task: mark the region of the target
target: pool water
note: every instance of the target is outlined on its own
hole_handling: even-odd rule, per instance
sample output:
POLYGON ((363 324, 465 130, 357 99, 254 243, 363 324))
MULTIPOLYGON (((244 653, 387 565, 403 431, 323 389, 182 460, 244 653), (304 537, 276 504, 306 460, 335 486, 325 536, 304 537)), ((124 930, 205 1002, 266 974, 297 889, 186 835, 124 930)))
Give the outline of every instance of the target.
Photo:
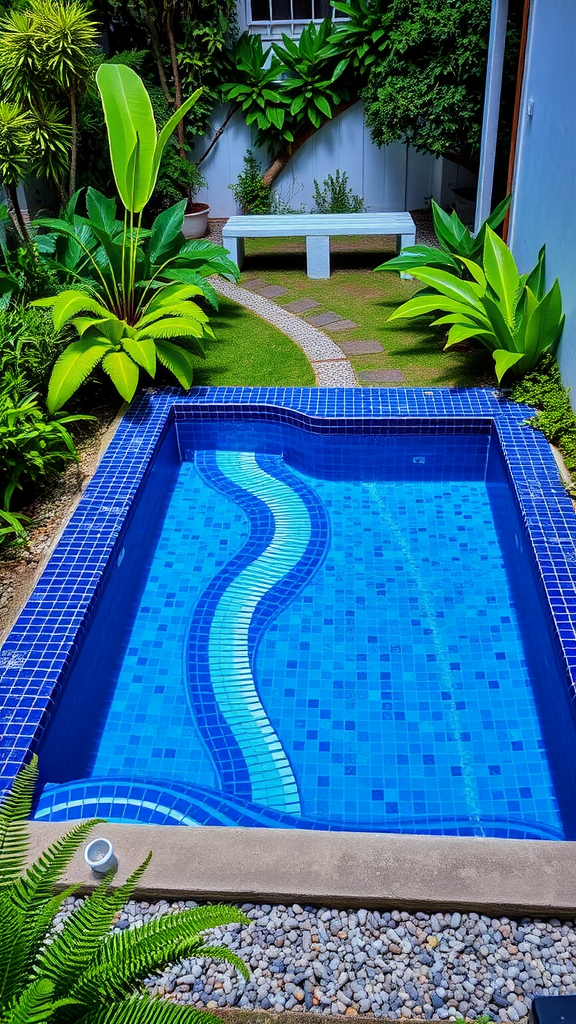
POLYGON ((107 805, 94 811, 127 820, 266 825, 404 832, 574 838, 574 727, 561 666, 549 633, 524 534, 496 438, 485 431, 458 436, 380 434, 325 437, 283 425, 202 425, 165 442, 118 551, 103 596, 39 755, 45 784, 37 816, 58 817, 58 810, 89 794, 107 805))

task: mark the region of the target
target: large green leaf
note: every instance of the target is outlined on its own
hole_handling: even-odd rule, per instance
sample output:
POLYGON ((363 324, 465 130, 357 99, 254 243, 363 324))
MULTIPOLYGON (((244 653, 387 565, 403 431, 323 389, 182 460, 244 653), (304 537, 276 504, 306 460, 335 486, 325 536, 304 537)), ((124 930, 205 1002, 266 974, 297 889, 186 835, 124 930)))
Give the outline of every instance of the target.
POLYGON ((472 245, 470 232, 458 217, 456 213, 449 215, 432 199, 432 210, 434 229, 441 246, 449 252, 461 255, 469 255, 472 245))
POLYGON ((151 181, 150 196, 155 186, 162 157, 166 144, 182 119, 194 105, 201 94, 203 90, 200 88, 195 91, 174 113, 164 126, 158 136, 154 157, 151 181))
POLYGON ((55 296, 44 299, 34 300, 30 305, 37 306, 52 306, 53 312, 53 321, 55 329, 59 330, 78 313, 85 310, 98 314, 101 318, 106 319, 114 316, 98 300, 76 290, 67 290, 55 296))
POLYGON ((68 346, 58 359, 53 369, 48 388, 47 405, 49 412, 53 413, 63 406, 68 399, 73 395, 90 373, 106 354, 113 347, 107 339, 98 340, 82 338, 68 346))
POLYGON ((411 246, 402 249, 401 253, 396 257, 389 260, 375 268, 376 271, 410 272, 414 268, 429 266, 448 267, 458 274, 460 269, 455 259, 448 253, 436 247, 422 246, 411 246))
POLYGON ((487 227, 484 246, 483 263, 484 271, 489 285, 498 299, 503 313, 510 327, 514 325, 514 316, 520 283, 519 275, 514 258, 508 247, 491 229, 487 227))
POLYGON ((138 366, 126 352, 111 352, 102 359, 102 368, 108 374, 120 395, 128 402, 133 398, 138 385, 139 375, 138 366))
POLYGON ((437 311, 460 313, 466 316, 472 313, 479 314, 466 303, 456 301, 437 293, 435 294, 417 295, 393 311, 387 320, 392 321, 399 319, 410 318, 437 311))
POLYGON ((522 353, 516 353, 499 349, 493 352, 493 355, 498 383, 500 383, 504 374, 524 357, 522 353))
POLYGON ((425 284, 432 287, 447 297, 468 304, 476 309, 480 308, 480 300, 484 292, 484 288, 474 282, 464 281, 454 275, 444 270, 431 267, 414 268, 413 276, 425 284))
POLYGON ((559 341, 564 322, 562 314, 562 302, 559 284, 557 278, 552 287, 533 310, 526 327, 524 349, 529 366, 533 366, 546 351, 550 349, 554 351, 559 341))
POLYGON ((158 340, 156 343, 157 354, 160 362, 170 370, 184 389, 187 390, 192 386, 193 378, 193 357, 181 347, 173 344, 165 340, 158 340))
POLYGON ((139 319, 137 326, 138 331, 165 316, 172 316, 183 317, 197 321, 200 324, 206 324, 208 320, 207 314, 199 308, 195 302, 189 301, 183 301, 179 302, 174 302, 163 307, 154 309, 139 319))
POLYGON ((181 230, 188 200, 184 199, 163 212, 156 217, 153 223, 148 249, 148 257, 151 265, 161 264, 170 256, 175 254, 181 246, 177 246, 174 252, 174 242, 182 239, 181 230))
POLYGON ((110 154, 115 181, 122 201, 127 210, 133 213, 140 212, 148 201, 153 190, 153 172, 156 149, 156 125, 149 95, 138 75, 129 66, 104 62, 98 69, 96 80, 101 97, 108 134, 110 154))
POLYGON ((545 270, 545 245, 539 250, 537 264, 526 278, 526 285, 534 294, 537 300, 540 300, 544 294, 545 270))
POLYGON ((153 340, 143 337, 136 339, 125 336, 122 340, 122 346, 133 360, 147 372, 153 379, 156 372, 156 348, 153 340))

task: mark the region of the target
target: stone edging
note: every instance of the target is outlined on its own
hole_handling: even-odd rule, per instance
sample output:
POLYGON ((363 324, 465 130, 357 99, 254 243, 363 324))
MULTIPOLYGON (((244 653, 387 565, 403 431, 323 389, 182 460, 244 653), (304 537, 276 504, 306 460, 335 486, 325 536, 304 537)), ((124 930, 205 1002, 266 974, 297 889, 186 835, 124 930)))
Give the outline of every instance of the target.
POLYGON ((304 352, 311 364, 315 374, 317 385, 321 387, 356 387, 358 384, 351 364, 337 344, 320 330, 266 298, 219 277, 211 276, 210 282, 218 293, 232 300, 255 313, 293 340, 304 352))

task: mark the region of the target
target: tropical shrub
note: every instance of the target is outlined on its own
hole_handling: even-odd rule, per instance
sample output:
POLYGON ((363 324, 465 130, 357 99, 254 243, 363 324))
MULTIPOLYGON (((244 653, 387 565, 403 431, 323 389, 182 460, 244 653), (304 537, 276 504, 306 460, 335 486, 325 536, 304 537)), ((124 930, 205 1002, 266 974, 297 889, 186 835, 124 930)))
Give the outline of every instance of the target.
POLYGON ((417 245, 403 248, 398 256, 375 268, 378 271, 395 271, 399 273, 411 273, 414 269, 424 266, 445 268, 460 275, 467 270, 459 258, 463 257, 481 265, 487 228, 494 230, 502 223, 509 208, 512 196, 508 195, 484 222, 475 236, 453 210, 450 216, 432 199, 431 204, 434 228, 439 247, 417 245))
POLYGON ((213 336, 206 313, 193 300, 201 294, 213 298, 213 290, 205 278, 210 261, 232 276, 235 268, 225 257, 226 250, 186 242, 181 234, 186 199, 158 215, 150 231, 142 227, 142 214, 154 191, 163 152, 177 123, 197 99, 194 94, 177 110, 157 136, 151 101, 140 78, 127 66, 103 64, 97 73, 97 83, 102 97, 114 177, 124 208, 123 222, 116 219, 116 202, 89 188, 87 196, 88 219, 77 216, 75 196, 63 219, 43 219, 38 222, 66 240, 59 251, 53 238, 38 244, 53 250, 57 264, 82 286, 33 303, 52 307, 54 328, 59 331, 70 322, 80 337, 59 356, 50 381, 47 404, 50 412, 61 408, 91 371, 100 363, 124 400, 131 400, 138 384, 140 369, 155 377, 157 360, 170 370, 183 387, 190 388, 193 376, 193 354, 204 356, 204 338, 213 336))
POLYGON ((267 214, 271 212, 271 188, 262 181, 262 166, 251 151, 247 151, 243 159, 244 169, 238 176, 236 183, 229 186, 243 214, 267 214))
POLYGON ((16 376, 9 371, 3 373, 3 379, 0 385, 0 511, 0 540, 10 539, 13 534, 21 538, 24 532, 21 523, 26 519, 10 508, 15 492, 24 490, 28 486, 58 474, 69 461, 79 461, 74 444, 66 425, 81 420, 93 419, 88 416, 58 414, 52 418, 47 418, 39 403, 37 393, 31 390, 22 375, 16 376))
POLYGON ((249 972, 241 959, 224 946, 209 946, 202 941, 201 931, 230 923, 249 924, 248 918, 236 908, 223 906, 197 907, 157 918, 134 929, 111 933, 116 914, 132 896, 151 858, 151 853, 122 886, 111 888, 112 872, 108 873, 90 896, 67 917, 59 931, 54 931, 54 919, 65 899, 77 890, 73 886, 57 893, 57 887, 76 851, 81 847, 97 819, 79 823, 49 847, 32 866, 25 868, 28 847, 27 820, 31 811, 34 786, 37 779, 37 761, 36 757, 16 778, 12 791, 0 807, 0 1015, 1 1024, 154 1024, 188 1021, 192 1024, 220 1024, 219 1017, 184 1006, 178 1006, 147 995, 143 982, 148 975, 186 956, 213 957, 233 964, 245 978, 249 972))
POLYGON ((48 311, 17 305, 0 311, 0 372, 4 375, 9 372, 18 375, 23 374, 32 387, 44 391, 55 362, 69 338, 64 335, 58 335, 54 330, 52 318, 48 311))
POLYGON ((335 175, 328 174, 327 178, 323 181, 323 189, 319 186, 318 181, 314 178, 314 191, 313 198, 315 205, 315 212, 320 214, 337 213, 355 213, 364 211, 364 202, 363 198, 353 193, 352 189, 348 187, 348 178, 346 172, 341 173, 337 168, 335 175))
POLYGON ((544 247, 540 252, 537 265, 530 274, 520 275, 508 246, 487 226, 485 236, 482 268, 468 258, 460 257, 472 277, 472 281, 465 281, 445 270, 423 266, 412 270, 413 276, 435 291, 418 294, 394 311, 389 320, 411 318, 438 311, 444 315, 433 321, 433 325, 450 325, 446 348, 471 338, 476 339, 493 354, 498 382, 511 369, 515 376, 521 376, 534 368, 545 353, 555 354, 564 324, 560 287, 557 279, 548 292, 544 294, 544 247))
POLYGON ((231 54, 230 71, 231 79, 222 85, 222 96, 233 105, 233 110, 240 109, 247 125, 255 125, 257 132, 256 143, 271 148, 284 142, 292 143, 294 138, 293 125, 289 115, 290 103, 278 80, 283 70, 281 62, 274 54, 270 57, 268 50, 264 50, 260 36, 243 33, 238 40, 231 54))

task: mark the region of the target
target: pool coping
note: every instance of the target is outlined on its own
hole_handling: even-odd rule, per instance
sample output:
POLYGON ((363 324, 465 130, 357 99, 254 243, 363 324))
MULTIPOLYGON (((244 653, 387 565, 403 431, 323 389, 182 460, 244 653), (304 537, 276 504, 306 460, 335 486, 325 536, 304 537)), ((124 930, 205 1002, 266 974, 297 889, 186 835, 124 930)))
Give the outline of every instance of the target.
MULTIPOLYGON (((574 842, 374 833, 318 832, 310 830, 217 827, 175 828, 171 825, 107 824, 96 826, 93 836, 103 835, 112 841, 120 865, 114 884, 122 884, 152 849, 153 858, 137 888, 136 897, 145 900, 198 900, 316 906, 486 913, 492 916, 538 916, 573 918, 576 914, 576 848, 574 842)), ((44 848, 65 832, 66 822, 31 822, 30 860, 40 855, 44 848)), ((80 850, 58 884, 61 889, 76 884, 81 892, 91 892, 98 880, 85 863, 80 850)))
POLYGON ((575 524, 574 509, 562 485, 550 447, 543 436, 523 425, 532 410, 504 400, 500 393, 484 389, 359 389, 197 388, 187 396, 174 390, 145 392, 131 405, 83 498, 72 517, 33 594, 0 652, 0 707, 6 738, 0 754, 0 786, 9 787, 15 773, 37 744, 57 696, 60 684, 88 622, 104 577, 106 566, 130 509, 134 495, 151 464, 156 444, 173 416, 178 420, 195 415, 212 418, 216 412, 234 418, 266 410, 265 418, 286 422, 304 422, 319 432, 340 432, 376 424, 426 432, 432 420, 442 423, 444 432, 463 432, 470 429, 497 430, 512 483, 546 591, 569 678, 572 700, 576 693, 576 551, 571 533, 575 524))

